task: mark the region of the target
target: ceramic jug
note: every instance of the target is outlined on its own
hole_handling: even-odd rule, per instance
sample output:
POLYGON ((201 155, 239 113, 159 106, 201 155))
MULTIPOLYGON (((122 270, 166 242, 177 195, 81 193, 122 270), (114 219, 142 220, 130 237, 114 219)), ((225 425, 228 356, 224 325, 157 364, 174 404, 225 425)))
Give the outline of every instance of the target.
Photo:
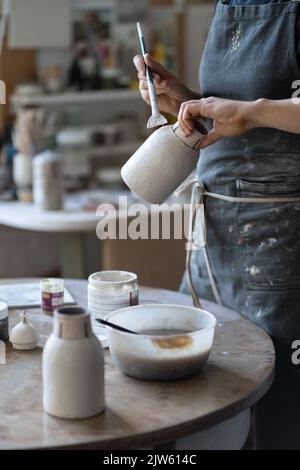
POLYGON ((194 130, 190 136, 186 136, 178 123, 171 125, 161 127, 151 134, 148 138, 126 163, 121 170, 121 174, 124 181, 133 192, 147 202, 160 204, 164 202, 173 192, 189 175, 195 168, 197 164, 199 153, 199 145, 207 133, 207 129, 201 121, 196 121, 194 130))
POLYGON ((104 410, 104 363, 102 346, 91 330, 90 315, 83 308, 74 306, 60 308, 54 312, 54 320, 53 331, 46 343, 43 353, 43 405, 46 412, 57 417, 71 419, 86 418, 96 415, 104 410))

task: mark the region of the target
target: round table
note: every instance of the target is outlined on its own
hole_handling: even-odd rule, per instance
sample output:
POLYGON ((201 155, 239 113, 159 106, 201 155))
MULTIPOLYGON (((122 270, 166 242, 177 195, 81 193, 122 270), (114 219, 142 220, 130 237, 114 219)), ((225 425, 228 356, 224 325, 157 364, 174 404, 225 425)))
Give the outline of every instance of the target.
MULTIPOLYGON (((6 364, 0 366, 0 449, 118 449, 140 448, 160 445, 209 428, 237 416, 254 405, 266 392, 272 384, 274 373, 274 350, 272 341, 262 329, 233 311, 209 302, 204 302, 204 307, 216 315, 218 321, 213 348, 208 361, 202 372, 188 379, 171 382, 149 382, 139 380, 123 375, 112 362, 109 350, 105 350, 105 382, 106 408, 104 413, 91 419, 77 420, 65 420, 52 417, 43 412, 42 401, 41 355, 43 346, 52 328, 52 317, 41 313, 40 309, 28 310, 30 319, 38 328, 40 335, 39 347, 32 351, 16 351, 7 342, 6 355, 6 364)), ((190 305, 190 297, 179 293, 151 288, 141 288, 141 303, 157 302, 190 305)), ((79 305, 86 305, 87 281, 71 280, 65 283, 79 305)), ((10 327, 19 320, 15 311, 10 311, 10 327)))

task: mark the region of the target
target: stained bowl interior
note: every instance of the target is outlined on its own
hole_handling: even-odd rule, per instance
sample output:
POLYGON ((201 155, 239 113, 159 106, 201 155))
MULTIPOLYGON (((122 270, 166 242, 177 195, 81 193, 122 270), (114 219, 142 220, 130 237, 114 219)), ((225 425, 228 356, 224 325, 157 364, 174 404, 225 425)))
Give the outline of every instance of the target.
POLYGON ((104 319, 121 326, 136 331, 152 329, 179 330, 184 330, 192 332, 188 334, 204 334, 211 329, 215 327, 216 321, 215 317, 210 313, 198 308, 186 306, 169 304, 144 304, 142 305, 128 307, 114 311, 107 315, 104 319))

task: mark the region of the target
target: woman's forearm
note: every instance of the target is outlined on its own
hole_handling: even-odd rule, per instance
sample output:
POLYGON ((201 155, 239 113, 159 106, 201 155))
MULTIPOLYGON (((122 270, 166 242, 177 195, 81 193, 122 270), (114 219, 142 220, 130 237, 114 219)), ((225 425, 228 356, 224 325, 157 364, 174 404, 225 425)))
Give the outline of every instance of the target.
POLYGON ((252 122, 250 127, 267 127, 274 128, 288 132, 300 134, 300 100, 298 99, 276 100, 261 99, 249 103, 249 117, 252 122))

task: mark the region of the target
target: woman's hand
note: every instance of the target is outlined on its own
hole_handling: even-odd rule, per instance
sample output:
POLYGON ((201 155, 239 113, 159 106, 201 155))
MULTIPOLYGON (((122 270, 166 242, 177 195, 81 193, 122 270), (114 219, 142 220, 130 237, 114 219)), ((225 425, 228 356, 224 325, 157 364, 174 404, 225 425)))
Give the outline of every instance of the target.
POLYGON ((158 104, 160 111, 172 114, 177 116, 182 103, 188 100, 200 98, 199 94, 190 90, 183 84, 170 72, 158 62, 153 59, 149 54, 146 54, 144 58, 140 55, 138 55, 132 58, 138 72, 139 87, 143 100, 150 104, 147 82, 146 78, 145 63, 151 68, 153 74, 153 78, 158 100, 158 104))
POLYGON ((197 119, 202 117, 213 119, 213 128, 208 134, 202 142, 200 148, 204 148, 215 143, 219 139, 226 136, 238 136, 246 132, 256 126, 252 116, 253 107, 251 102, 228 100, 214 97, 210 97, 186 102, 181 105, 178 117, 179 124, 187 135, 190 135, 194 128, 193 119, 197 119))

